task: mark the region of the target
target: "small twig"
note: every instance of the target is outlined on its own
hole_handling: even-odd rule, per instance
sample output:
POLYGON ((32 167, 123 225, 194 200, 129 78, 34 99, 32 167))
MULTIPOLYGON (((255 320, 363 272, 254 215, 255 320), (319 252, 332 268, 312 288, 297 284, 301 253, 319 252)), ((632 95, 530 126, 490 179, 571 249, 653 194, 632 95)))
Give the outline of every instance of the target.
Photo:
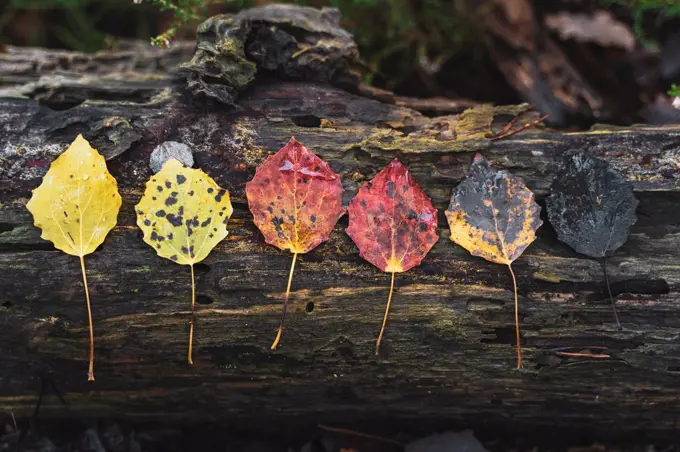
POLYGON ((504 127, 497 135, 501 135, 505 133, 510 130, 519 119, 520 118, 524 116, 529 110, 526 110, 521 112, 512 118, 512 120, 507 123, 504 127))
POLYGON ((556 352, 556 355, 562 356, 573 357, 586 357, 591 358, 608 359, 612 357, 610 355, 602 354, 600 354, 580 353, 566 352, 556 352))
POLYGON ((70 415, 72 414, 70 408, 70 407, 57 387, 53 379, 50 379, 50 386, 55 393, 62 404, 70 415))
POLYGON ((318 427, 323 430, 335 433, 338 433, 362 437, 379 441, 396 445, 397 446, 404 447, 404 444, 392 439, 381 437, 376 435, 368 434, 348 429, 333 427, 326 426, 318 423, 318 427))
POLYGON ((537 119, 529 122, 516 129, 499 133, 499 134, 493 137, 489 138, 490 141, 494 141, 509 137, 522 131, 534 126, 548 118, 551 114, 547 114, 537 119))
POLYGON ((566 347, 561 347, 550 349, 551 351, 555 351, 555 352, 564 350, 573 349, 581 349, 579 350, 587 349, 591 349, 606 350, 609 348, 606 346, 564 346, 566 347))

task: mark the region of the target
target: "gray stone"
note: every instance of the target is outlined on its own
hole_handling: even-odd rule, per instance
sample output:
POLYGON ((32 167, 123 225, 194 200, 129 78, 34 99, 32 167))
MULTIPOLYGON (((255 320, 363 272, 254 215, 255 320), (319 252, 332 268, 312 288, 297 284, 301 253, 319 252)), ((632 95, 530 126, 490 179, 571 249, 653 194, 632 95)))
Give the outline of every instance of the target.
POLYGON ((155 148, 152 152, 150 158, 149 165, 154 174, 159 172, 166 161, 171 158, 175 158, 187 167, 192 167, 194 163, 193 155, 191 149, 186 145, 182 143, 171 141, 165 141, 155 148))
POLYGON ((447 432, 430 436, 416 441, 405 446, 404 452, 448 452, 452 451, 461 452, 488 452, 476 438, 471 430, 466 430, 459 432, 447 432))

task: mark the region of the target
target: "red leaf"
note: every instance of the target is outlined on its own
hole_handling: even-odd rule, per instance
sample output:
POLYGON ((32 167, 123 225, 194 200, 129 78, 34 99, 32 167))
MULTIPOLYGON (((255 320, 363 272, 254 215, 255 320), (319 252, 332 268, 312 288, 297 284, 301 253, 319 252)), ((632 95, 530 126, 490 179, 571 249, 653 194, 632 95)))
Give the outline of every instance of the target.
POLYGON ((257 169, 254 178, 246 184, 246 194, 255 225, 261 230, 266 242, 283 250, 290 250, 293 254, 280 325, 276 338, 271 348, 275 349, 281 337, 297 254, 306 253, 313 249, 328 238, 338 220, 344 213, 342 205, 342 196, 343 190, 339 175, 333 172, 327 163, 306 149, 292 137, 288 144, 264 161, 257 169))
POLYGON ((349 226, 346 231, 358 247, 362 257, 385 272, 403 272, 419 264, 439 238, 436 232, 437 224, 437 211, 433 207, 430 200, 420 187, 412 178, 406 167, 396 158, 370 181, 364 184, 348 206, 349 226))
POLYGON ((405 166, 395 158, 370 181, 364 184, 348 206, 349 225, 346 231, 358 247, 362 257, 383 271, 392 273, 390 292, 381 330, 376 346, 376 355, 378 354, 390 306, 394 284, 394 272, 403 272, 419 264, 439 238, 436 232, 437 224, 437 211, 433 207, 430 200, 420 187, 411 177, 405 166))
POLYGON ((264 236, 266 242, 283 250, 289 250, 293 253, 306 253, 328 239, 337 221, 345 213, 341 203, 343 190, 339 175, 333 172, 327 163, 311 152, 292 137, 288 144, 264 161, 257 169, 254 178, 246 184, 246 194, 250 210, 254 217, 254 222, 264 236))

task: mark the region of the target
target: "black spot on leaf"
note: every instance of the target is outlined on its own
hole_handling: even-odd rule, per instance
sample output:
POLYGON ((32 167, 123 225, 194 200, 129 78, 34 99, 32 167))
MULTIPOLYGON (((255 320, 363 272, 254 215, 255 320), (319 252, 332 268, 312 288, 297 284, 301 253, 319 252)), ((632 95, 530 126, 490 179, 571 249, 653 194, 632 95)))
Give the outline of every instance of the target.
MULTIPOLYGON (((177 203, 177 198, 172 196, 169 196, 165 201, 165 205, 167 206, 171 206, 177 203)), ((176 192, 173 192, 173 194, 176 194, 176 192)))
POLYGON ((392 198, 394 198, 395 194, 396 185, 395 184, 393 181, 387 181, 386 185, 387 187, 386 193, 387 197, 392 198))
POLYGON ((157 234, 156 231, 152 231, 151 237, 151 240, 161 242, 165 240, 165 237, 157 234))
POLYGON ((181 216, 177 216, 173 214, 168 214, 167 217, 168 222, 172 225, 172 226, 177 227, 181 225, 183 221, 183 219, 181 216))

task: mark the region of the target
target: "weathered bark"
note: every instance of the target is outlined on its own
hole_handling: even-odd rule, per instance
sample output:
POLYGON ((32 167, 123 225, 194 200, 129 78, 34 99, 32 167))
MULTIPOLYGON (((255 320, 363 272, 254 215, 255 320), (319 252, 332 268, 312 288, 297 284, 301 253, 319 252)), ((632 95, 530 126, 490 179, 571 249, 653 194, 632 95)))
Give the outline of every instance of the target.
MULTIPOLYGON (((370 416, 400 425, 453 425, 579 429, 619 437, 644 428, 652 437, 672 437, 680 411, 680 291, 677 251, 680 246, 679 176, 680 130, 672 127, 601 129, 578 133, 532 131, 494 142, 465 128, 460 117, 426 118, 416 111, 359 96, 327 85, 260 80, 240 94, 237 109, 195 106, 180 79, 166 74, 117 73, 85 75, 44 76, 40 83, 11 89, 27 98, 0 98, 0 396, 0 411, 29 414, 38 397, 37 376, 49 372, 75 415, 140 418, 222 419, 237 423, 280 421, 281 428, 296 423, 360 421, 370 416), (396 155, 406 164, 440 211, 440 239, 421 266, 399 276, 381 358, 374 357, 374 346, 387 296, 389 277, 362 260, 344 230, 348 220, 344 216, 328 242, 299 259, 284 336, 278 351, 268 351, 277 327, 291 256, 265 244, 250 219, 243 186, 263 159, 293 136, 325 159, 343 177, 346 204, 360 186, 396 155), (452 189, 467 170, 476 149, 496 164, 519 174, 542 201, 564 153, 582 148, 610 162, 631 180, 639 198, 638 221, 628 242, 607 262, 623 330, 615 329, 599 262, 578 255, 557 241, 548 223, 514 267, 518 277, 525 370, 515 370, 512 282, 506 268, 475 258, 448 240, 443 213, 452 189), (133 209, 150 174, 148 159, 153 147, 166 140, 182 141, 194 149, 196 164, 231 192, 235 210, 228 226, 230 234, 197 269, 198 319, 193 368, 186 365, 190 293, 188 269, 158 257, 141 239, 133 209), (101 248, 86 258, 93 306, 96 342, 95 383, 86 382, 88 339, 87 318, 78 260, 55 250, 42 239, 24 205, 50 163, 79 132, 104 153, 124 199, 118 224, 101 248), (586 349, 605 346, 609 359, 572 358, 556 355, 554 348, 586 349)), ((45 398, 42 416, 66 416, 56 397, 45 398)))

